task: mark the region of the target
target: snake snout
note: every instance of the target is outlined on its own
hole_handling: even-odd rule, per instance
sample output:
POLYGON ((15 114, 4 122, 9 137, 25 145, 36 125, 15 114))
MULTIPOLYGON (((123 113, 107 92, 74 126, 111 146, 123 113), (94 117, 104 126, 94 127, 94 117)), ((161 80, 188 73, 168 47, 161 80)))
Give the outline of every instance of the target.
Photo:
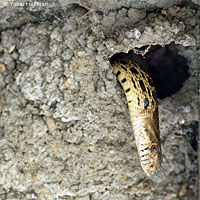
POLYGON ((161 162, 161 151, 160 147, 156 144, 155 143, 147 147, 143 150, 143 153, 141 150, 140 159, 141 165, 143 169, 146 173, 148 176, 152 176, 157 171, 160 166, 161 162))

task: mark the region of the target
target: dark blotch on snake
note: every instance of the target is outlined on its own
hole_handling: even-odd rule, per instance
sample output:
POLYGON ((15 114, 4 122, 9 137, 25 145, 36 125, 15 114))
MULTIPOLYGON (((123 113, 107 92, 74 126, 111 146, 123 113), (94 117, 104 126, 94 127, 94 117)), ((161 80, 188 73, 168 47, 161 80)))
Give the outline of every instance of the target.
POLYGON ((124 79, 123 78, 121 82, 124 83, 128 80, 125 78, 124 79))
POLYGON ((139 80, 139 83, 141 88, 144 93, 146 90, 145 86, 142 80, 139 80))
POLYGON ((147 86, 148 93, 151 98, 151 93, 149 88, 147 86))
POLYGON ((130 88, 129 88, 124 91, 127 93, 130 91, 130 88))
POLYGON ((122 64, 121 66, 126 72, 127 70, 122 64))
POLYGON ((116 74, 117 78, 119 76, 121 72, 119 70, 116 74))
POLYGON ((136 67, 133 67, 129 70, 134 74, 138 74, 138 71, 134 68, 136 67))
POLYGON ((134 80, 133 79, 132 77, 131 80, 133 84, 135 89, 136 89, 136 85, 134 80))

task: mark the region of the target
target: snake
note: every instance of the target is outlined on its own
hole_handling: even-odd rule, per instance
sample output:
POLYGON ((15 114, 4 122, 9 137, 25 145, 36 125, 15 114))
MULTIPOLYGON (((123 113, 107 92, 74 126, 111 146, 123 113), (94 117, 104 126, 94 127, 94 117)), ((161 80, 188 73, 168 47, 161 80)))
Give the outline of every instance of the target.
POLYGON ((116 76, 124 91, 128 104, 130 118, 138 152, 140 163, 144 171, 148 176, 152 176, 160 168, 162 160, 162 156, 160 135, 159 126, 158 107, 158 103, 157 96, 154 84, 146 69, 132 60, 126 59, 119 59, 111 63, 113 67, 113 72, 116 76))

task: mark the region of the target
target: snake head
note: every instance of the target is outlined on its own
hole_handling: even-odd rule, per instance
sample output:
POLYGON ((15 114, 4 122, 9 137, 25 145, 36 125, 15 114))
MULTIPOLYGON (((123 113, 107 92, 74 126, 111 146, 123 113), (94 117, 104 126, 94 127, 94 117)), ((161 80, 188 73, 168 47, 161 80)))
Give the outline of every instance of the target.
POLYGON ((141 165, 143 169, 148 176, 151 176, 157 171, 161 164, 162 159, 161 146, 156 143, 152 143, 148 145, 139 150, 140 158, 141 165))

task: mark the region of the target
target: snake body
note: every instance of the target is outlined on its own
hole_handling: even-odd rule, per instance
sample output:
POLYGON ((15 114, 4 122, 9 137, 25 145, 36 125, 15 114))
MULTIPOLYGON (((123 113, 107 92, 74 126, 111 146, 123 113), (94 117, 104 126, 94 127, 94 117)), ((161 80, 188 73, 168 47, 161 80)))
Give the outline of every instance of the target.
POLYGON ((125 59, 120 59, 122 60, 114 61, 112 64, 114 68, 113 72, 117 77, 117 78, 124 90, 127 99, 132 126, 135 138, 140 161, 142 167, 148 176, 152 175, 156 172, 160 165, 162 160, 161 144, 160 139, 157 98, 155 88, 153 84, 152 80, 145 70, 134 61, 125 59))

